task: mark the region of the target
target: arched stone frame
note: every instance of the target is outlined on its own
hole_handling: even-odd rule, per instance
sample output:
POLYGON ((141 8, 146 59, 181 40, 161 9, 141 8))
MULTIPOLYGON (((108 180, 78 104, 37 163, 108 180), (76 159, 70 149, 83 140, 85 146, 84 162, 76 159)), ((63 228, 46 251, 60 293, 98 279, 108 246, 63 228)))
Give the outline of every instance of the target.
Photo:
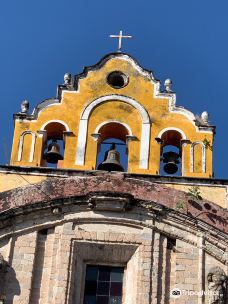
POLYGON ((45 128, 48 124, 53 123, 58 123, 63 125, 63 126, 67 129, 65 130, 69 132, 70 130, 68 126, 64 121, 60 120, 50 120, 46 122, 42 125, 42 126, 40 130, 41 131, 45 131, 45 128))
MULTIPOLYGON (((176 131, 181 134, 182 138, 182 140, 187 140, 187 138, 185 134, 181 129, 174 127, 168 127, 163 129, 159 132, 159 133, 157 137, 157 138, 161 139, 163 134, 168 131, 176 131)), ((181 172, 182 170, 182 175, 184 175, 184 153, 182 153, 182 165, 181 172)))
POLYGON ((90 135, 93 137, 93 138, 95 142, 97 142, 97 151, 99 151, 99 145, 98 143, 100 143, 99 141, 101 133, 100 134, 100 129, 107 124, 112 123, 120 124, 121 125, 126 128, 127 132, 128 130, 128 135, 126 137, 126 146, 128 150, 128 142, 132 140, 132 139, 136 137, 134 136, 132 131, 128 124, 121 122, 117 120, 108 120, 99 124, 96 128, 94 133, 90 135))
POLYGON ((24 132, 20 135, 20 137, 18 151, 18 156, 17 161, 21 161, 22 157, 23 147, 24 139, 25 135, 30 134, 32 137, 32 141, 31 145, 30 152, 29 162, 32 162, 34 158, 35 145, 36 139, 36 134, 32 131, 26 131, 24 132))
POLYGON ((48 126, 51 123, 58 123, 64 126, 66 132, 70 132, 70 128, 69 127, 64 121, 60 120, 50 120, 46 122, 42 125, 42 126, 40 130, 38 131, 39 135, 42 139, 43 143, 46 142, 47 138, 47 133, 45 129, 47 125, 48 126))
POLYGON ((180 133, 182 137, 182 139, 186 140, 187 138, 185 134, 181 129, 174 127, 167 127, 169 128, 165 128, 160 131, 157 137, 160 138, 161 138, 163 134, 167 131, 176 131, 180 133))
POLYGON ((122 125, 127 129, 129 134, 127 135, 132 136, 133 136, 132 130, 131 129, 128 124, 121 122, 117 120, 110 120, 103 122, 96 127, 94 134, 99 134, 99 130, 105 125, 109 123, 117 123, 122 125))
POLYGON ((202 155, 202 172, 205 173, 206 171, 206 147, 204 143, 200 141, 196 141, 198 142, 194 142, 191 144, 190 153, 190 168, 191 172, 194 172, 194 149, 196 145, 201 145, 202 155))
POLYGON ((116 100, 124 102, 129 104, 136 108, 140 114, 142 121, 142 129, 140 149, 140 154, 139 167, 143 169, 148 169, 149 152, 150 136, 150 126, 151 124, 149 116, 145 108, 137 101, 131 98, 125 96, 119 95, 107 95, 109 96, 104 96, 94 100, 87 105, 82 112, 80 122, 79 124, 78 141, 76 156, 76 165, 80 165, 83 166, 85 161, 85 153, 87 134, 88 124, 88 120, 90 115, 94 108, 103 103, 107 101, 116 100))

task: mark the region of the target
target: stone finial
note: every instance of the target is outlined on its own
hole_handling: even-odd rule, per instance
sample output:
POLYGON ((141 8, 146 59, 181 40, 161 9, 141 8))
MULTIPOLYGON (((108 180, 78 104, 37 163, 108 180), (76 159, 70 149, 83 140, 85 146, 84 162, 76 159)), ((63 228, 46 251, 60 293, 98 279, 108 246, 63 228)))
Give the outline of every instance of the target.
POLYGON ((71 83, 72 77, 70 73, 65 73, 64 76, 64 84, 67 85, 71 85, 71 83))
POLYGON ((172 92, 173 92, 172 89, 172 80, 170 79, 166 79, 164 83, 165 89, 165 91, 169 93, 172 92))
POLYGON ((28 114, 29 106, 29 101, 25 100, 23 102, 22 100, 21 107, 21 113, 26 114, 28 114))
POLYGON ((216 267, 211 268, 207 276, 208 283, 209 297, 209 304, 225 304, 226 290, 226 285, 227 277, 225 273, 220 267, 216 266, 216 267))
POLYGON ((209 115, 207 111, 204 111, 203 113, 202 111, 201 118, 203 122, 203 123, 207 124, 209 119, 209 115))

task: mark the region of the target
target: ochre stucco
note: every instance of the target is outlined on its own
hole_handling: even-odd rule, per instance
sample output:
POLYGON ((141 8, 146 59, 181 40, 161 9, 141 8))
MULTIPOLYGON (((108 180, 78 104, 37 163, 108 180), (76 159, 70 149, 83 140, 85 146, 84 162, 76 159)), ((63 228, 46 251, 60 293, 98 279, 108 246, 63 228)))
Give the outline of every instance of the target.
MULTIPOLYGON (((65 136, 65 146, 64 161, 60 163, 62 168, 68 168, 86 170, 96 169, 96 158, 99 141, 95 141, 91 135, 102 122, 115 120, 128 125, 137 139, 128 143, 129 158, 128 171, 132 173, 159 174, 160 158, 160 145, 155 139, 162 130, 166 128, 178 128, 185 134, 190 143, 184 144, 182 148, 183 154, 183 167, 182 175, 196 177, 212 177, 213 172, 212 167, 212 157, 213 133, 208 131, 204 132, 196 127, 194 121, 180 111, 179 113, 174 113, 169 110, 170 94, 160 94, 160 96, 155 96, 155 86, 159 84, 134 64, 130 57, 113 56, 97 69, 89 71, 86 76, 80 79, 77 91, 63 91, 61 102, 43 108, 39 113, 38 118, 33 120, 19 119, 15 119, 15 128, 11 159, 11 165, 28 166, 40 166, 45 165, 42 159, 42 156, 45 143, 45 136, 39 133, 43 125, 52 120, 60 120, 64 122, 72 133, 65 136), (92 110, 88 120, 87 138, 84 165, 76 165, 76 154, 78 143, 79 123, 83 109, 93 101, 103 96, 109 96, 112 95, 126 96, 136 101, 146 109, 151 121, 149 158, 148 169, 141 169, 139 166, 139 161, 142 127, 142 120, 139 111, 134 107, 121 100, 111 99, 100 104, 92 110), (190 144, 197 141, 203 142, 206 138, 209 143, 206 149, 206 172, 202 172, 197 164, 195 172, 191 172, 190 163, 190 144), (124 87, 120 89, 116 89, 110 86, 107 82, 107 76, 113 71, 120 71, 127 75, 129 80, 128 84, 124 87), (22 159, 18 162, 18 155, 19 143, 22 133, 29 130, 36 134, 34 157, 30 163, 29 158, 31 147, 31 135, 26 135, 22 151, 22 159)), ((195 155, 195 163, 202 163, 202 152, 197 147, 195 155)))
MULTIPOLYGON (((204 199, 212 202, 224 208, 227 208, 227 186, 221 186, 223 185, 218 186, 210 185, 202 185, 198 184, 194 184, 194 186, 197 186, 201 195, 202 199, 204 199)), ((193 187, 189 184, 184 184, 176 183, 168 184, 167 182, 166 186, 175 189, 183 191, 187 193, 191 192, 189 190, 193 187)))
POLYGON ((10 174, 0 173, 0 193, 6 191, 7 191, 32 184, 33 185, 39 183, 47 178, 47 176, 36 175, 16 174, 10 174))

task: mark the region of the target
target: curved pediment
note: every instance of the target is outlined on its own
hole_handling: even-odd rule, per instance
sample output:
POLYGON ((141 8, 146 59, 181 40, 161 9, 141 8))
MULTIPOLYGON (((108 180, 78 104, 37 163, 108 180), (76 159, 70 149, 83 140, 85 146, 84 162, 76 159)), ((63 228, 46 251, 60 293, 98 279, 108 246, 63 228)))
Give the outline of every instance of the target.
POLYGON ((89 66, 85 67, 82 73, 75 76, 75 78, 74 85, 77 90, 78 86, 79 79, 86 78, 89 72, 91 71, 95 71, 99 69, 104 66, 107 62, 114 58, 118 58, 122 60, 124 60, 130 62, 132 66, 136 69, 143 75, 147 77, 148 77, 148 79, 154 82, 154 83, 158 81, 155 77, 153 72, 144 68, 139 64, 137 60, 130 55, 129 54, 117 52, 118 53, 112 53, 108 54, 103 57, 102 57, 100 61, 94 65, 89 66))

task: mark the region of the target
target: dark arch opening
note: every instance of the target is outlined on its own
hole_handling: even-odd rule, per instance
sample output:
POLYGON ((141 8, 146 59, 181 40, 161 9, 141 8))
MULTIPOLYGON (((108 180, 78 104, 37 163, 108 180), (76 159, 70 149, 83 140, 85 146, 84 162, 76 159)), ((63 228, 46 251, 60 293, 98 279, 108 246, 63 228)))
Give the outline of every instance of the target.
POLYGON ((43 157, 42 162, 43 166, 47 167, 56 168, 61 167, 64 157, 64 151, 65 147, 64 138, 64 133, 66 130, 65 126, 60 123, 56 122, 50 122, 44 129, 46 132, 46 137, 43 144, 43 157))
MULTIPOLYGON (((98 169, 98 166, 106 160, 108 153, 106 152, 110 150, 113 143, 115 144, 115 150, 119 153, 120 159, 120 164, 123 168, 123 171, 127 172, 128 164, 128 158, 127 139, 127 135, 129 135, 129 133, 126 127, 120 123, 116 122, 111 122, 102 126, 99 131, 100 136, 98 146, 97 154, 96 169, 98 169)), ((119 171, 121 170, 116 170, 119 171)))
POLYGON ((160 174, 163 175, 170 175, 181 176, 182 174, 182 149, 181 144, 182 136, 178 131, 174 130, 169 130, 165 132, 164 132, 161 137, 161 151, 160 170, 160 174))

